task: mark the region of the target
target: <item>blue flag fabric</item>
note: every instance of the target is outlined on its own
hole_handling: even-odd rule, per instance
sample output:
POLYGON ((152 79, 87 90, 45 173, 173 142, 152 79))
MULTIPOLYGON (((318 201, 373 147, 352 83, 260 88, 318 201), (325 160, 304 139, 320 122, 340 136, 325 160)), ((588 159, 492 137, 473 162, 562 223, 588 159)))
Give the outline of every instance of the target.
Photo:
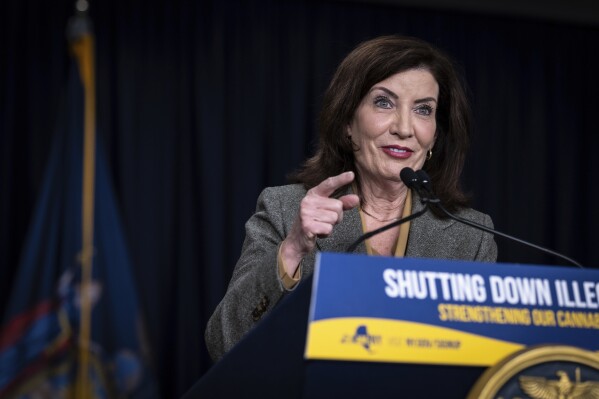
MULTIPOLYGON (((80 311, 81 264, 78 257, 82 247, 82 196, 83 88, 75 62, 71 66, 63 121, 57 130, 44 181, 14 282, 11 296, 0 332, 0 398, 31 398, 35 397, 74 398, 78 361, 77 349, 80 311)), ((100 142, 96 147, 94 250, 92 284, 91 340, 89 377, 93 398, 154 398, 158 396, 158 390, 149 366, 149 357, 128 253, 104 154, 100 142)))

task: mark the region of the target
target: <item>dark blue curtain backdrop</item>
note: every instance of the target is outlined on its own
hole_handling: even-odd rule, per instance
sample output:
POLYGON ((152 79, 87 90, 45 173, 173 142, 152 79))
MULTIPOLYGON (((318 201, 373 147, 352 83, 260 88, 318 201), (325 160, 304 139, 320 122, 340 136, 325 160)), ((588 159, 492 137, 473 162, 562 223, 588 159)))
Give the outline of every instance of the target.
MULTIPOLYGON (((285 177, 311 153, 321 96, 338 62, 360 41, 384 34, 407 34, 429 40, 450 54, 460 66, 468 84, 476 120, 474 141, 464 175, 464 185, 473 195, 473 206, 491 215, 498 229, 569 255, 590 267, 599 267, 597 250, 599 217, 595 201, 599 193, 599 129, 596 121, 599 108, 599 28, 534 19, 341 2, 106 0, 92 2, 91 15, 95 25, 97 48, 98 129, 107 149, 113 179, 149 331, 149 336, 164 398, 178 397, 211 366, 204 346, 203 333, 207 319, 223 295, 241 247, 245 223, 263 186, 285 184, 285 177)), ((72 13, 72 1, 7 0, 0 7, 0 311, 4 308, 44 171, 67 78, 66 22, 72 13)), ((498 239, 501 262, 559 264, 563 262, 522 246, 498 239)))

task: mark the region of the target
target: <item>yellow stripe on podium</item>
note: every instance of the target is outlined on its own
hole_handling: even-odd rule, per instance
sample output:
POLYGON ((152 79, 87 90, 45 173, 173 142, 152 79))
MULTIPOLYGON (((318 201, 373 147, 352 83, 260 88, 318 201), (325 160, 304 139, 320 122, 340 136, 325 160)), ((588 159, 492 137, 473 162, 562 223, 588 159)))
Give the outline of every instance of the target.
POLYGON ((419 363, 474 366, 488 366, 493 365, 506 356, 526 347, 523 345, 485 337, 448 328, 404 321, 370 318, 335 318, 312 322, 309 326, 305 357, 308 359, 419 363))

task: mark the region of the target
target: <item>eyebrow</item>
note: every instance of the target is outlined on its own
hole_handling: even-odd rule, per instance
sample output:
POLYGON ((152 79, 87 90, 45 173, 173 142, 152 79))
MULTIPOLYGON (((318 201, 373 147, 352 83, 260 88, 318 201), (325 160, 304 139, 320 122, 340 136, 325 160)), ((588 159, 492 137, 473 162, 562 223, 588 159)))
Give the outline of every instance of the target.
MULTIPOLYGON (((384 87, 380 86, 376 86, 372 88, 371 92, 377 89, 383 91, 393 98, 398 100, 399 96, 397 94, 390 90, 384 87)), ((418 104, 422 103, 431 102, 431 101, 437 103, 437 99, 433 97, 428 97, 424 98, 415 100, 415 103, 418 104)))
POLYGON ((426 97, 421 99, 415 100, 415 103, 419 104, 420 103, 433 102, 437 103, 437 100, 435 98, 431 97, 426 97))

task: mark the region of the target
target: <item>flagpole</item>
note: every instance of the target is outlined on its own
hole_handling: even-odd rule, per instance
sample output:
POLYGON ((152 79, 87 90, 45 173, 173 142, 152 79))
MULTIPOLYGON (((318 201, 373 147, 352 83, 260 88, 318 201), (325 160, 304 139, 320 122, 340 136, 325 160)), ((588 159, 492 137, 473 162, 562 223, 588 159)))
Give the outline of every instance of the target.
POLYGON ((70 48, 77 62, 84 91, 84 132, 83 155, 82 198, 82 246, 80 256, 82 272, 80 297, 81 301, 81 310, 79 340, 79 364, 77 380, 77 397, 83 399, 92 398, 89 376, 91 329, 91 300, 90 291, 92 280, 94 245, 94 200, 95 178, 95 152, 96 136, 94 50, 94 43, 87 12, 89 5, 86 0, 78 0, 76 4, 77 14, 70 22, 69 30, 70 42, 70 48))

